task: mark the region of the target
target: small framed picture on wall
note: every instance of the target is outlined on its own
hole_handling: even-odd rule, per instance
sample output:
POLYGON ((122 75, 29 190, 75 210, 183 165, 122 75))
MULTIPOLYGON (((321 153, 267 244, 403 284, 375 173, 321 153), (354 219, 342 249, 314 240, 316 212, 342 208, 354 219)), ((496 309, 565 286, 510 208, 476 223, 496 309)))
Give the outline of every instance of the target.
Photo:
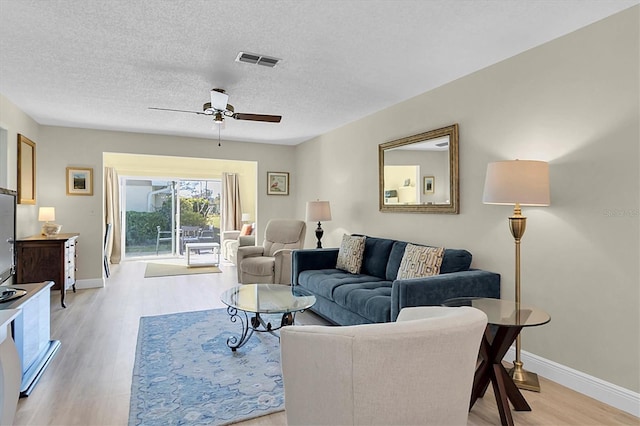
POLYGON ((66 167, 66 173, 67 195, 93 195, 93 176, 92 178, 93 168, 66 167))
POLYGON ((267 172, 267 195, 289 195, 289 172, 267 172))
POLYGON ((425 176, 423 179, 423 193, 426 194, 430 194, 434 193, 435 180, 435 176, 425 176))

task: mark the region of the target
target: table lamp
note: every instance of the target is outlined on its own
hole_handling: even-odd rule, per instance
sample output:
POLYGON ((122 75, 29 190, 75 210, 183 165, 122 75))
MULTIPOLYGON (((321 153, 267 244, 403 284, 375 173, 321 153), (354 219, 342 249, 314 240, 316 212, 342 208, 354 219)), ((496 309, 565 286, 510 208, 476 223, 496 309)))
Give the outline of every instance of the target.
MULTIPOLYGON (((483 204, 514 205, 513 216, 509 217, 510 229, 515 241, 515 293, 516 313, 520 315, 521 290, 520 275, 520 243, 526 227, 526 217, 522 216, 521 206, 546 206, 550 205, 549 172, 548 163, 541 161, 521 160, 495 162, 488 164, 483 196, 483 204)), ((530 390, 540 392, 540 387, 538 378, 535 373, 527 372, 523 369, 523 364, 520 358, 521 344, 520 334, 516 340, 516 358, 513 369, 509 372, 516 386, 521 389, 530 390)))
POLYGON ((248 213, 242 213, 241 217, 241 221, 242 223, 246 223, 249 222, 250 218, 250 214, 248 213))
POLYGON ((55 207, 39 207, 38 221, 45 222, 42 226, 41 234, 48 237, 58 234, 60 231, 62 226, 51 222, 55 220, 55 207))
POLYGON ((317 222, 317 227, 315 233, 317 240, 317 248, 322 248, 321 239, 324 233, 321 227, 321 221, 331 221, 331 214, 330 205, 329 201, 318 201, 311 201, 307 202, 306 207, 306 221, 310 221, 317 222))

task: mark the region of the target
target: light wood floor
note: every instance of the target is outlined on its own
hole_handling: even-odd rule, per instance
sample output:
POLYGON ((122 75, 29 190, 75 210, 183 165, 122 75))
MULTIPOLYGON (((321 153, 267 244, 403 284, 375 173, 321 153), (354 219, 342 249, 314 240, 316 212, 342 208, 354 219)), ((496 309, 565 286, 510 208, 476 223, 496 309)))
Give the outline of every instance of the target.
MULTIPOLYGON (((52 293, 52 338, 62 341, 62 347, 31 395, 20 400, 15 420, 15 425, 127 425, 131 380, 140 317, 185 311, 191 311, 225 307, 219 300, 219 293, 237 284, 235 267, 222 265, 222 274, 215 274, 152 278, 144 279, 145 264, 141 262, 125 262, 113 268, 105 288, 80 290, 76 293, 67 293, 67 310, 59 306, 59 293, 52 293)), ((532 408, 533 412, 513 412, 516 425, 640 425, 639 419, 551 382, 541 378, 542 393, 526 392, 525 396, 532 408)), ((469 425, 495 425, 500 423, 495 401, 490 388, 486 396, 475 405, 469 416, 469 425)), ((283 412, 241 423, 245 425, 283 425, 287 423, 283 412)), ((301 323, 322 323, 318 318, 308 312, 297 317, 301 323)))

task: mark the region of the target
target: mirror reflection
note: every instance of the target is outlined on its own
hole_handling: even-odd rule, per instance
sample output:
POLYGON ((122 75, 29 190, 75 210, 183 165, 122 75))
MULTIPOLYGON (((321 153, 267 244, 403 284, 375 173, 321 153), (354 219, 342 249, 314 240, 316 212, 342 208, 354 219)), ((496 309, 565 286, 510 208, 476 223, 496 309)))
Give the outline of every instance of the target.
POLYGON ((454 125, 385 143, 379 146, 380 188, 380 210, 437 213, 458 213, 458 126, 454 125))

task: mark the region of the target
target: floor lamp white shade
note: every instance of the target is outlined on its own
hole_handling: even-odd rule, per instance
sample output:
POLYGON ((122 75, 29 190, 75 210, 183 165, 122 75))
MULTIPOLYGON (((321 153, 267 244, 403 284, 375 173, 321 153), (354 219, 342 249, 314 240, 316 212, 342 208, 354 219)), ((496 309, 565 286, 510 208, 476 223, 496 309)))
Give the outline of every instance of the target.
MULTIPOLYGON (((482 201, 486 204, 515 205, 513 214, 509 219, 510 229, 515 241, 515 292, 516 316, 519 320, 521 302, 520 261, 520 248, 521 240, 526 228, 526 218, 521 213, 521 205, 530 206, 546 206, 550 204, 549 176, 548 163, 541 161, 521 160, 495 162, 488 164, 482 201)), ((521 347, 520 334, 516 339, 516 359, 511 373, 514 382, 519 388, 536 391, 541 391, 537 375, 527 372, 523 369, 520 357, 521 347)))
POLYGON ((549 170, 548 163, 542 161, 524 160, 513 160, 488 163, 483 196, 483 203, 488 204, 493 204, 535 206, 548 206, 550 202, 549 179, 549 170))

